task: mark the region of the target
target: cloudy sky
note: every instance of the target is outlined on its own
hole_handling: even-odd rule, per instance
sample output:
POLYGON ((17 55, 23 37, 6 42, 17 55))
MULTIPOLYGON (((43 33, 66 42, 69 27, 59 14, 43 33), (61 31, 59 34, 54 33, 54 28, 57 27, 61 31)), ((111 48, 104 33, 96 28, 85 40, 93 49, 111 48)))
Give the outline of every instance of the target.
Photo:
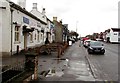
MULTIPOLYGON (((64 24, 68 24, 69 30, 77 31, 81 36, 83 36, 94 33, 95 32, 102 32, 109 28, 113 27, 117 28, 118 26, 118 4, 119 0, 26 0, 26 8, 29 12, 32 8, 32 3, 38 3, 38 9, 41 13, 43 7, 44 8, 46 9, 46 14, 49 19, 53 20, 53 16, 57 16, 58 17, 58 21, 62 19, 63 23, 64 24)), ((16 3, 17 3, 17 0, 10 0, 12 1, 16 3)))

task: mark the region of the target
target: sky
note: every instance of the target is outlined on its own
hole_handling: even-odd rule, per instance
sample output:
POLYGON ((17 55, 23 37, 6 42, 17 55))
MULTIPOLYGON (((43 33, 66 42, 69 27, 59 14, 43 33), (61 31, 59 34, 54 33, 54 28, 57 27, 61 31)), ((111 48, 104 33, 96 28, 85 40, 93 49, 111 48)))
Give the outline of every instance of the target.
MULTIPOLYGON (((39 11, 42 12, 42 8, 45 8, 46 12, 46 16, 52 21, 54 16, 58 18, 58 21, 62 19, 63 24, 68 24, 68 29, 70 30, 77 31, 77 34, 78 32, 80 36, 85 36, 90 34, 103 32, 107 29, 112 28, 118 28, 118 3, 120 0, 26 0, 26 9, 27 11, 31 11, 32 9, 33 3, 38 3, 38 7, 37 5, 39 11)), ((12 1, 16 3, 17 3, 17 0, 10 0, 12 1)))

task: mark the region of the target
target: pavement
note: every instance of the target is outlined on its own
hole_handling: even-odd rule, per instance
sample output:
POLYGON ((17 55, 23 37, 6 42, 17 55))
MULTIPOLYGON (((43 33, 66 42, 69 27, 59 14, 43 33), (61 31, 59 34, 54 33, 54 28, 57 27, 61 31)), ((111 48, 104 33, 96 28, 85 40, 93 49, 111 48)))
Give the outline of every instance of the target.
MULTIPOLYGON (((36 81, 94 81, 96 80, 91 72, 90 68, 89 67, 88 61, 86 60, 82 47, 83 49, 82 45, 80 48, 79 45, 79 41, 75 43, 68 47, 68 50, 67 48, 65 52, 61 57, 61 59, 58 59, 57 57, 57 53, 53 53, 50 55, 42 55, 38 56, 38 80, 36 81)), ((17 55, 7 58, 2 58, 2 65, 11 65, 17 63, 21 61, 24 61, 25 59, 24 55, 17 55)))
POLYGON ((87 56, 85 56, 82 48, 84 48, 83 46, 79 47, 79 41, 75 43, 68 47, 68 48, 65 52, 61 57, 61 59, 58 59, 56 58, 57 54, 55 53, 51 54, 53 55, 48 55, 44 56, 46 55, 39 56, 38 74, 39 77, 38 81, 94 81, 96 80, 92 74, 90 69, 89 66, 87 59, 85 57, 87 56), (48 73, 43 77, 40 72, 43 72, 41 71, 45 71, 47 72, 48 70, 48 73))

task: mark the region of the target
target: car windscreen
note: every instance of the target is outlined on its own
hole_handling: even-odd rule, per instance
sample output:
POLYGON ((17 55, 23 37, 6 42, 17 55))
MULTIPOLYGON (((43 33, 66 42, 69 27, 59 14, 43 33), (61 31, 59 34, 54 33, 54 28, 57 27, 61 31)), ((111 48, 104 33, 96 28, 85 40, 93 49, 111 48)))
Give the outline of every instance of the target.
POLYGON ((102 46, 104 45, 100 42, 90 42, 90 46, 102 46))

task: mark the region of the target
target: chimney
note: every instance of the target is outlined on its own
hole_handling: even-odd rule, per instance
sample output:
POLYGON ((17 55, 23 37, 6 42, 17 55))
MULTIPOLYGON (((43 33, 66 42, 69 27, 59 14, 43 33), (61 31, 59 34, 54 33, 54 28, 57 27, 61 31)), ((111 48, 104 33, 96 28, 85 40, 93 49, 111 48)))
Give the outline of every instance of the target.
POLYGON ((45 8, 42 9, 42 14, 45 15, 46 11, 45 13, 45 8))
POLYGON ((36 10, 37 10, 37 3, 33 3, 33 9, 36 10))
POLYGON ((26 0, 18 0, 18 2, 17 2, 19 6, 20 6, 25 9, 26 7, 26 0))
POLYGON ((57 17, 53 17, 53 21, 57 21, 57 17))

